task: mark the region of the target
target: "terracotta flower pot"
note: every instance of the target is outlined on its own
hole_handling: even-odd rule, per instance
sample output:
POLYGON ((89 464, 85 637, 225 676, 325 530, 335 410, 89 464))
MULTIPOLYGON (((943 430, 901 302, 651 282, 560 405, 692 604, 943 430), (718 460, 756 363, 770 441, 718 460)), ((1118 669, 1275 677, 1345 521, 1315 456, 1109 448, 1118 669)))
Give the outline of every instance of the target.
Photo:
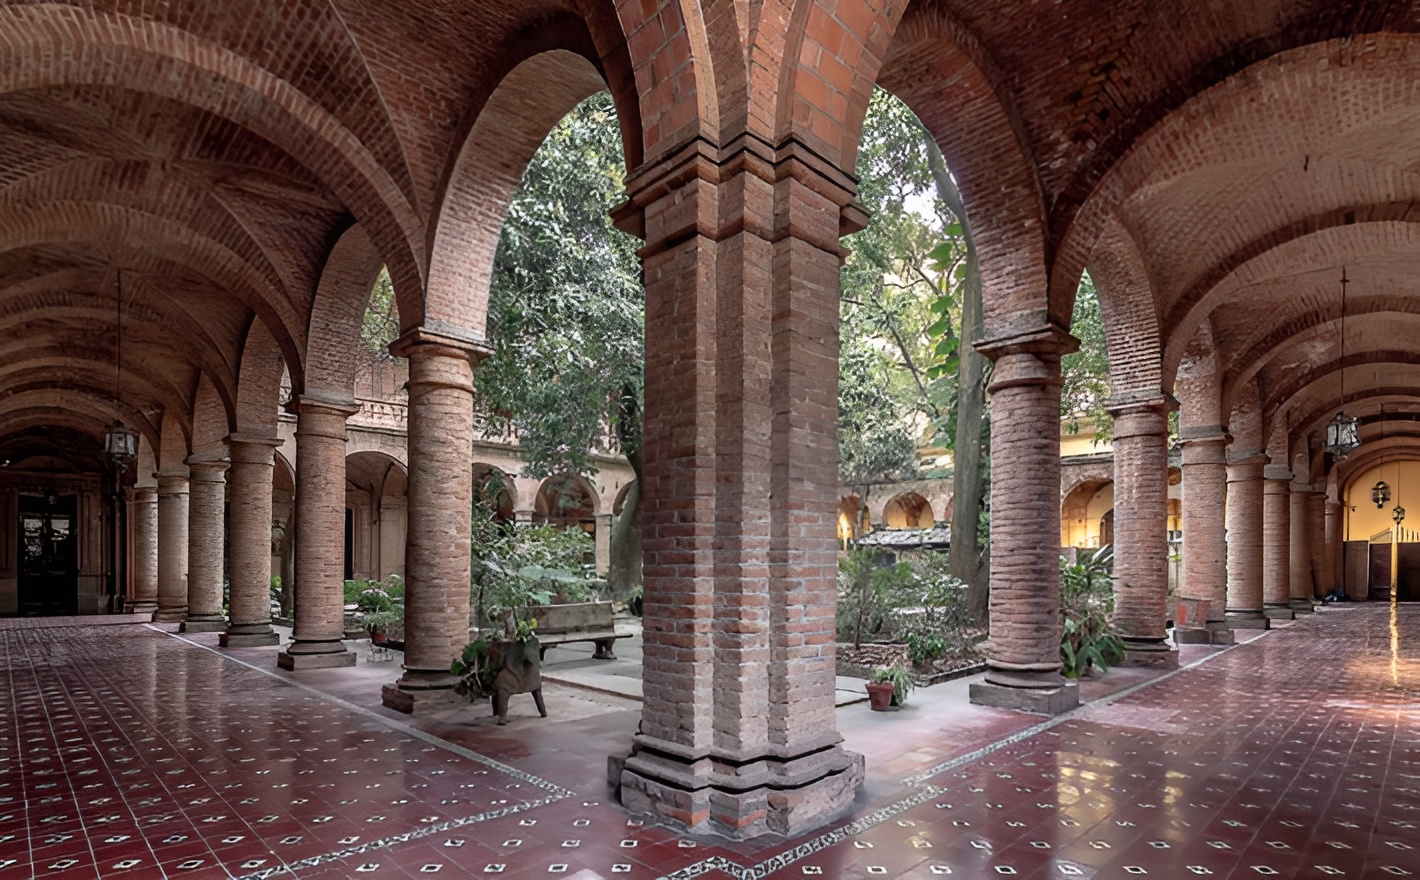
POLYGON ((891 705, 894 692, 893 684, 886 682, 868 682, 866 687, 870 700, 870 707, 876 711, 888 711, 891 705))

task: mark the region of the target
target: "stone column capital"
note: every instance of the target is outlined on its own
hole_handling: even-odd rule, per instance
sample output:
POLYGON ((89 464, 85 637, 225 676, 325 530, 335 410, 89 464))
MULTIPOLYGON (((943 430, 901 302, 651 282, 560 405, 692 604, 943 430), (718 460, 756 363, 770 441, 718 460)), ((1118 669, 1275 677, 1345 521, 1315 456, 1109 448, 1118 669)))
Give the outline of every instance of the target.
POLYGON ((1290 485, 1294 475, 1286 466, 1273 464, 1268 464, 1264 466, 1263 475, 1264 479, 1270 484, 1274 483, 1290 485))
POLYGON ((975 344, 976 349, 995 363, 988 391, 993 394, 1009 388, 1035 386, 1059 386, 1061 382, 1059 363, 1062 356, 1078 349, 1079 342, 1066 331, 1053 324, 1027 332, 985 340, 975 344))
POLYGON ((332 399, 322 395, 303 395, 295 396, 287 405, 287 411, 297 415, 297 443, 317 437, 343 442, 347 440, 346 425, 348 418, 360 411, 360 405, 352 398, 332 399))
POLYGON ((152 504, 156 503, 158 496, 158 488, 155 486, 137 486, 132 489, 133 494, 132 501, 138 504, 152 504))
POLYGON ((172 470, 155 472, 153 476, 157 480, 159 497, 174 494, 186 494, 190 477, 189 471, 185 470, 172 470))
POLYGON ((1227 461, 1227 482, 1262 481, 1264 468, 1268 462, 1267 456, 1262 454, 1253 454, 1242 457, 1234 458, 1230 456, 1227 461))
POLYGON ((325 413, 342 416, 346 418, 360 411, 361 404, 352 396, 311 390, 301 394, 293 395, 284 407, 287 412, 299 416, 309 413, 325 413))
POLYGON ((231 434, 226 439, 229 449, 231 466, 246 465, 257 465, 272 466, 274 449, 284 444, 279 438, 237 434, 231 434))
POLYGON ((1127 437, 1165 435, 1168 429, 1167 421, 1168 413, 1177 408, 1177 401, 1170 396, 1155 393, 1132 400, 1127 396, 1113 397, 1108 401, 1106 409, 1114 419, 1113 437, 1117 440, 1127 437))
POLYGON ((432 319, 426 321, 424 325, 408 330, 390 344, 389 350, 392 355, 413 360, 439 357, 465 360, 474 368, 491 353, 491 349, 483 338, 475 336, 466 329, 432 319))
POLYGON ((227 458, 211 459, 196 459, 189 457, 186 462, 190 471, 190 483, 225 483, 225 474, 231 464, 227 458))

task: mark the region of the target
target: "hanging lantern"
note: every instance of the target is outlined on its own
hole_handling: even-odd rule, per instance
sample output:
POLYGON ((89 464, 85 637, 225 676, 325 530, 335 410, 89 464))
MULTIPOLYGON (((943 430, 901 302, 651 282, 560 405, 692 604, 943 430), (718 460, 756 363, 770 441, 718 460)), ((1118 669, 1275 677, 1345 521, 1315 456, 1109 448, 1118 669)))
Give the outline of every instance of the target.
POLYGON ((1389 501, 1391 497, 1390 487, 1383 481, 1379 481, 1371 488, 1371 499, 1378 509, 1382 509, 1385 503, 1389 501))
POLYGON ((1358 419, 1339 411, 1332 421, 1328 424, 1326 439, 1326 450, 1338 459, 1343 458, 1359 446, 1359 436, 1358 419))
POLYGON ((105 435, 105 453, 114 464, 117 470, 123 472, 136 460, 138 433, 116 420, 105 435))
POLYGON ((1392 519, 1398 525, 1404 521, 1406 514, 1405 508, 1398 506, 1394 509, 1392 519))

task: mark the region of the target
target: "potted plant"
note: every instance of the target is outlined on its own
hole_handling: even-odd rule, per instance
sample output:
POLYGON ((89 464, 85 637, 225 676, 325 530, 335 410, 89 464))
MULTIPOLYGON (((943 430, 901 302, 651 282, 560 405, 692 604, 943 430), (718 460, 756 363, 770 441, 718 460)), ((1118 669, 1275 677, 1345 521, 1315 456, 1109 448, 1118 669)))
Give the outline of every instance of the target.
POLYGON ((535 632, 536 620, 524 619, 517 621, 511 632, 505 630, 501 639, 478 638, 466 645, 461 655, 451 666, 451 672, 461 678, 455 690, 471 699, 483 696, 491 696, 494 714, 498 716, 500 725, 505 724, 509 695, 531 692, 542 718, 547 715, 541 691, 540 672, 540 648, 535 632))
POLYGON ((878 711, 885 711, 894 706, 899 706, 903 704, 914 685, 911 675, 901 664, 896 663, 890 666, 879 667, 874 671, 872 679, 866 685, 869 694, 871 709, 878 711))
POLYGON ((369 635, 373 645, 380 646, 387 646, 392 642, 402 642, 402 632, 395 632, 401 628, 397 625, 402 623, 403 617, 401 612, 394 609, 370 612, 364 615, 362 623, 369 635))

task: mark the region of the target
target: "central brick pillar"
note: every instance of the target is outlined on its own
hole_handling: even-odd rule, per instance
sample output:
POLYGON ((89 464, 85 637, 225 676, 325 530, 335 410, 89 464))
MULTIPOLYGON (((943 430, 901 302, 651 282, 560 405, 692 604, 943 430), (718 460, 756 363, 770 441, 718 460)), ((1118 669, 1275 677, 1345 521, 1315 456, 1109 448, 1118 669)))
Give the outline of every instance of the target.
POLYGON ((1227 466, 1227 591, 1226 618, 1231 628, 1268 629, 1269 623, 1263 612, 1263 570, 1262 547, 1263 507, 1263 469, 1268 459, 1261 454, 1230 461, 1227 466))
MULTIPOLYGON (((1323 558, 1324 567, 1316 573, 1314 592, 1304 596, 1310 605, 1313 596, 1323 596, 1345 583, 1344 566, 1345 544, 1343 507, 1341 503, 1327 497, 1325 492, 1320 492, 1323 499, 1324 518, 1325 552, 1323 558)), ((1315 611, 1314 606, 1307 610, 1315 611)))
MULTIPOLYGON (((609 758, 608 774, 624 806, 703 831, 741 839, 768 833, 794 835, 831 820, 850 806, 863 777, 863 757, 842 749, 835 714, 837 323, 840 219, 849 208, 853 182, 790 148, 761 156, 736 153, 725 163, 695 145, 627 182, 632 201, 617 216, 618 223, 642 236, 646 297, 645 484, 641 511, 644 560, 644 704, 630 753, 609 758)), ((769 150, 751 141, 745 151, 769 150)))
POLYGON ((978 344, 977 349, 995 362, 989 389, 991 399, 992 512, 990 618, 990 645, 985 682, 970 685, 970 699, 974 703, 1054 715, 1078 706, 1078 687, 1061 675, 1060 642, 1060 473, 1059 444, 1061 357, 1079 345, 1067 332, 1052 327, 1038 332, 978 344))
POLYGON ((1175 628, 1175 640, 1180 643, 1215 644, 1233 644, 1234 638, 1225 621, 1227 548, 1225 510, 1227 493, 1225 448, 1231 439, 1220 425, 1195 427, 1185 427, 1180 430, 1182 450, 1183 581, 1181 594, 1184 598, 1207 601, 1207 613, 1202 626, 1175 628))
POLYGON ((1314 610, 1312 605, 1313 583, 1308 528, 1308 496, 1312 487, 1304 483, 1292 483, 1289 499, 1290 508, 1289 527, 1289 604, 1294 614, 1311 614, 1314 610))
POLYGON ((295 496, 297 530, 295 616, 292 640, 276 659, 281 668, 292 670, 355 665, 356 655, 344 648, 343 596, 347 418, 360 410, 353 400, 304 394, 293 400, 288 408, 297 414, 295 496))
POLYGON ((226 625, 222 613, 224 545, 225 479, 228 462, 221 460, 188 460, 190 470, 188 546, 188 615, 180 627, 180 632, 222 632, 226 625))
POLYGON ((245 647, 277 645, 280 639, 271 626, 270 600, 273 455, 280 440, 233 435, 227 438, 231 462, 228 486, 229 508, 229 623, 219 642, 224 647, 245 647))
POLYGON ((1263 612, 1269 620, 1289 620, 1294 618, 1291 606, 1291 567, 1290 560, 1291 540, 1290 515, 1291 511, 1290 484, 1293 475, 1287 468, 1276 465, 1267 465, 1264 471, 1263 527, 1263 612))
POLYGON ((1115 420, 1113 437, 1115 485, 1114 494, 1114 582, 1115 606, 1112 624, 1127 646, 1124 665, 1138 666, 1177 667, 1177 651, 1166 642, 1168 579, 1167 491, 1168 487, 1167 414, 1171 401, 1161 398, 1115 405, 1109 409, 1115 420))
POLYGON ((154 474, 158 484, 157 516, 158 520, 158 606, 153 616, 153 620, 171 622, 184 620, 187 612, 188 508, 188 472, 174 470, 154 474))
MULTIPOLYGON (((452 690, 457 681, 449 667, 468 641, 470 620, 470 539, 472 494, 473 368, 486 352, 474 343, 415 329, 391 345, 391 352, 409 359, 408 404, 408 482, 405 599, 405 648, 403 676, 382 690, 383 705, 409 714, 446 705, 460 698, 452 690)), ((304 540, 303 523, 297 532, 304 540)))
POLYGON ((132 571, 133 583, 133 597, 126 607, 129 612, 140 614, 151 614, 157 611, 159 572, 158 490, 154 487, 140 487, 134 488, 131 506, 131 516, 133 539, 132 571))

